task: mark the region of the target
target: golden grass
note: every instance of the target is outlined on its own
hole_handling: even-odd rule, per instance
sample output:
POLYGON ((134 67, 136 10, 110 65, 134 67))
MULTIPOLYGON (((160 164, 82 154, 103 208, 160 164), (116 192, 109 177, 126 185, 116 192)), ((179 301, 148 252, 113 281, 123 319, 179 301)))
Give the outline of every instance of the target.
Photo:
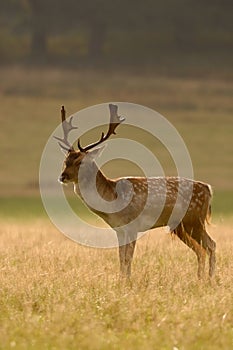
POLYGON ((195 255, 177 239, 173 239, 162 230, 153 230, 138 241, 133 268, 132 282, 130 285, 119 280, 118 273, 118 257, 116 249, 107 250, 93 249, 77 245, 64 237, 45 219, 26 223, 11 221, 2 223, 0 230, 0 294, 0 349, 143 349, 163 349, 196 350, 233 349, 233 311, 232 294, 233 276, 232 272, 233 238, 232 219, 219 221, 208 229, 217 243, 217 267, 216 276, 211 283, 207 278, 200 282, 196 276, 197 265, 195 255))

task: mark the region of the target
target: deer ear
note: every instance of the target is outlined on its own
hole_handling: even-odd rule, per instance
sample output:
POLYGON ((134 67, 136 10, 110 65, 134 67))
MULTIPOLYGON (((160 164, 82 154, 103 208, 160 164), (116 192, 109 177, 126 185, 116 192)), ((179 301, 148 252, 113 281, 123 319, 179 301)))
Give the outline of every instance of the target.
POLYGON ((99 147, 92 150, 88 151, 86 157, 89 157, 89 159, 94 159, 100 156, 104 149, 105 149, 106 145, 103 145, 99 147))

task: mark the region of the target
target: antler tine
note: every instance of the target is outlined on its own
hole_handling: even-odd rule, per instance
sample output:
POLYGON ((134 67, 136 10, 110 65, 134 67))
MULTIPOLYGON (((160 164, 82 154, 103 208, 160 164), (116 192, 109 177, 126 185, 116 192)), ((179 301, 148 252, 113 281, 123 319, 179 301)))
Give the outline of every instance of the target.
POLYGON ((79 138, 77 144, 78 145, 78 149, 82 152, 85 152, 85 149, 81 147, 80 140, 79 138))
POLYGON ((106 134, 102 133, 101 138, 96 142, 89 145, 84 148, 81 147, 80 143, 80 139, 78 139, 78 147, 80 151, 85 152, 91 149, 105 141, 113 134, 116 134, 115 130, 117 127, 119 125, 126 119, 120 115, 119 117, 117 113, 118 107, 117 105, 109 104, 110 114, 110 120, 108 132, 106 134))
POLYGON ((121 116, 118 116, 117 111, 118 111, 118 107, 117 105, 109 104, 110 114, 110 119, 109 128, 107 133, 105 137, 105 139, 106 139, 112 135, 112 134, 116 134, 115 130, 119 124, 120 126, 120 124, 125 121, 125 117, 121 116))
POLYGON ((61 142, 58 142, 60 146, 64 149, 68 151, 70 150, 74 150, 73 146, 69 143, 68 138, 69 133, 72 129, 73 130, 78 128, 72 125, 73 116, 72 118, 71 116, 68 122, 66 119, 66 112, 64 106, 62 106, 61 110, 61 114, 63 133, 63 138, 62 138, 55 136, 53 137, 56 139, 61 142), (64 146, 63 144, 65 144, 66 145, 64 146), (67 146, 69 147, 67 148, 68 147, 64 147, 67 146))

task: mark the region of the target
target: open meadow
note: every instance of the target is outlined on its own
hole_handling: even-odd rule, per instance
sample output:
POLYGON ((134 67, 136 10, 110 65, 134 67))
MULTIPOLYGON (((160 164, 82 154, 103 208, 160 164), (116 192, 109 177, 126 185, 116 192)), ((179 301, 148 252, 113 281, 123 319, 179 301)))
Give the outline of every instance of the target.
MULTIPOLYGON (((46 349, 50 350, 71 349, 115 349, 202 350, 233 349, 233 275, 232 271, 233 255, 233 163, 232 153, 233 115, 232 97, 233 93, 232 74, 201 75, 168 77, 155 71, 117 73, 110 71, 39 69, 13 67, 0 70, 1 77, 0 94, 0 138, 1 142, 0 177, 0 349, 46 349), (115 101, 126 101, 141 104, 156 110, 166 117, 180 132, 189 150, 193 163, 195 179, 210 183, 214 190, 212 223, 207 230, 217 242, 217 268, 216 275, 211 282, 207 276, 202 282, 197 279, 197 264, 195 255, 177 239, 169 235, 162 229, 150 231, 138 241, 132 269, 132 280, 130 284, 121 281, 118 275, 119 267, 117 249, 96 249, 80 246, 64 237, 52 224, 43 209, 39 194, 38 177, 40 158, 47 139, 59 123, 59 107, 64 104, 69 114, 94 104, 115 101)), ((120 163, 113 163, 105 170, 109 176, 126 175, 125 170, 120 163)), ((155 154, 160 153, 160 149, 155 147, 151 139, 138 134, 130 136, 148 146, 155 154)), ((71 201, 83 215, 89 217, 88 213, 70 193, 71 201)), ((128 163, 127 174, 134 175, 135 168, 128 163)), ((127 136, 127 128, 118 131, 119 137, 127 136)), ((161 162, 166 162, 161 150, 161 162)))
POLYGON ((24 222, 10 221, 1 224, 0 233, 0 267, 1 271, 0 314, 0 349, 115 349, 183 349, 202 350, 233 349, 233 306, 232 291, 233 277, 232 272, 233 238, 232 220, 219 221, 208 230, 217 242, 217 269, 215 278, 211 282, 207 279, 198 282, 196 274, 197 267, 196 258, 192 252, 177 239, 159 229, 148 233, 138 241, 133 268, 131 285, 119 280, 118 271, 119 267, 117 249, 93 249, 77 245, 60 234, 48 220, 37 218, 28 221, 25 217, 24 222))

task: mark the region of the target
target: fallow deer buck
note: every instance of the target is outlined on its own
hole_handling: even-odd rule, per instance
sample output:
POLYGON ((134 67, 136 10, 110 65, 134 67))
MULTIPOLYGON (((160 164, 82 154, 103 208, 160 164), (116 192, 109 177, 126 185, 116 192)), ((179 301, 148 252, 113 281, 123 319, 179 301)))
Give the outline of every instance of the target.
POLYGON ((72 117, 68 122, 66 119, 64 106, 61 110, 62 125, 64 134, 63 138, 57 138, 61 147, 67 151, 63 170, 59 180, 62 184, 73 183, 75 193, 80 196, 89 209, 101 217, 108 225, 114 229, 117 235, 119 246, 120 270, 123 276, 130 277, 131 271, 131 265, 138 233, 150 229, 169 225, 171 231, 196 253, 198 262, 198 278, 202 277, 204 273, 206 253, 209 257, 209 277, 213 276, 215 268, 215 252, 216 244, 208 234, 205 227, 211 213, 211 205, 212 191, 210 185, 201 182, 179 177, 125 177, 114 179, 107 178, 96 164, 95 160, 104 148, 98 146, 108 139, 111 135, 115 134, 115 129, 126 119, 117 115, 117 106, 110 103, 110 121, 107 133, 102 135, 98 141, 83 148, 78 138, 78 151, 68 141, 68 133, 77 127, 72 126, 72 117), (179 196, 178 211, 184 207, 185 211, 183 216, 169 221, 173 211, 176 207, 176 201, 179 196), (106 205, 104 210, 102 205, 97 206, 101 198, 106 205), (115 205, 120 202, 123 206, 115 205), (88 195, 83 195, 86 190, 88 195))

